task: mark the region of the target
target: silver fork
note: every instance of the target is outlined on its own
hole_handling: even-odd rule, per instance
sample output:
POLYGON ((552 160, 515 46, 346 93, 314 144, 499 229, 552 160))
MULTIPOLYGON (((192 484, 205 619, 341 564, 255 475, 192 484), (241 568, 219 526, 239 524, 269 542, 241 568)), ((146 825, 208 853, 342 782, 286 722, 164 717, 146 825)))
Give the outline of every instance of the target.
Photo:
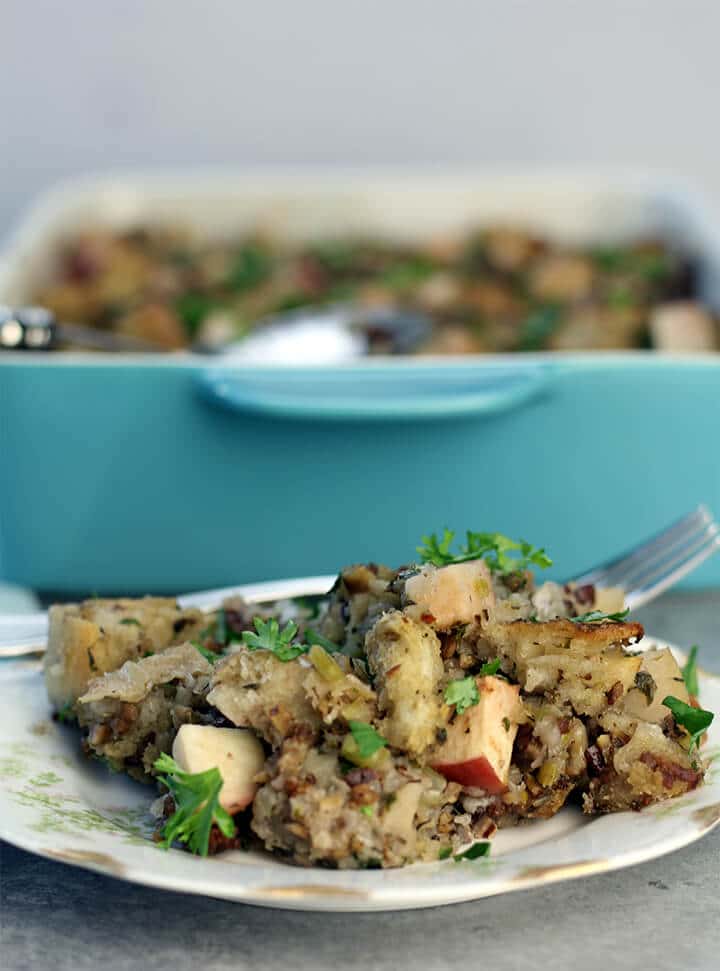
MULTIPOLYGON (((624 590, 626 606, 632 610, 649 602, 701 565, 707 558, 720 549, 720 529, 706 507, 701 506, 635 548, 574 578, 573 582, 580 585, 591 584, 600 587, 620 587, 624 590)), ((45 648, 40 642, 45 640, 47 622, 45 613, 3 619, 0 614, 0 659, 42 654, 45 648)))
POLYGON ((720 549, 720 530, 706 506, 700 505, 693 511, 637 547, 589 570, 574 579, 577 584, 593 584, 598 587, 621 587, 624 593, 626 607, 633 610, 651 601, 701 565, 707 559, 720 549))

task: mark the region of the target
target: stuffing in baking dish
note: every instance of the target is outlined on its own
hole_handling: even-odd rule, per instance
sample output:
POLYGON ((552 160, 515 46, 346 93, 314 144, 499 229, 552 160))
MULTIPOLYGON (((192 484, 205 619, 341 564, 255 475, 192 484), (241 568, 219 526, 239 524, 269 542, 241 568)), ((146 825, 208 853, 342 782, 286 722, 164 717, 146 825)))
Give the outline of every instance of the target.
POLYGON ((532 571, 551 564, 544 551, 497 534, 470 533, 458 552, 452 551, 453 533, 424 538, 417 563, 393 570, 373 563, 346 567, 323 599, 253 605, 234 597, 209 615, 164 599, 104 600, 52 607, 45 671, 50 702, 62 718, 78 722, 86 754, 104 760, 111 769, 157 785, 158 842, 205 854, 256 843, 292 863, 341 867, 393 867, 413 862, 487 854, 496 829, 556 814, 569 799, 589 814, 638 809, 701 785, 705 769, 699 746, 713 716, 698 706, 694 651, 682 671, 668 649, 637 650, 644 628, 626 617, 622 591, 535 581, 532 571))
MULTIPOLYGON (((429 239, 416 244, 339 237, 294 245, 260 234, 223 242, 204 243, 177 229, 143 228, 126 232, 88 231, 66 241, 59 254, 55 273, 49 284, 31 295, 35 302, 52 310, 60 321, 80 323, 150 341, 166 349, 184 348, 195 342, 211 346, 240 338, 265 318, 289 309, 350 300, 360 308, 406 308, 420 311, 431 320, 431 332, 414 348, 417 353, 448 354, 550 350, 624 349, 656 346, 673 350, 712 350, 720 345, 717 325, 711 314, 697 302, 693 263, 660 240, 646 239, 616 246, 568 247, 516 228, 494 227, 451 238, 429 239)), ((371 351, 380 353, 402 351, 368 323, 371 351)))

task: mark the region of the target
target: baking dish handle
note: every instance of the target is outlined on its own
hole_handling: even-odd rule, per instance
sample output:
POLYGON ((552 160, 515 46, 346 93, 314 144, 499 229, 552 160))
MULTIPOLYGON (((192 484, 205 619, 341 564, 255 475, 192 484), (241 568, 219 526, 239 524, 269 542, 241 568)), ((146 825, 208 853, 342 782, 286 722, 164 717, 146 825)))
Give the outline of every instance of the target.
POLYGON ((545 365, 493 365, 487 364, 448 366, 391 363, 347 368, 211 368, 199 374, 200 388, 209 400, 235 412, 283 419, 336 421, 343 420, 419 420, 496 415, 514 410, 533 400, 548 387, 552 369, 545 365))

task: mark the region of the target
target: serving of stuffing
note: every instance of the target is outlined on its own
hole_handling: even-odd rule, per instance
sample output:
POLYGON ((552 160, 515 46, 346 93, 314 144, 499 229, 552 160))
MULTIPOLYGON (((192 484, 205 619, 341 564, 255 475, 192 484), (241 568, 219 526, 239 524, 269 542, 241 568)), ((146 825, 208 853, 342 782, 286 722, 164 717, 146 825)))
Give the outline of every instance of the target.
POLYGON ((31 294, 32 301, 50 309, 60 322, 80 324, 149 342, 161 349, 220 346, 239 339, 274 315, 298 308, 350 302, 355 308, 405 310, 422 314, 429 326, 407 347, 407 334, 402 340, 377 327, 370 314, 365 328, 370 353, 466 354, 535 351, 572 351, 641 348, 703 352, 720 349, 720 331, 714 313, 700 302, 694 261, 660 238, 642 238, 609 246, 567 246, 518 226, 486 226, 451 237, 421 239, 415 243, 345 236, 293 243, 262 231, 212 242, 177 227, 141 226, 126 231, 86 230, 66 239, 59 247, 52 275, 31 294))
POLYGON ((702 739, 714 715, 699 706, 695 648, 682 670, 669 649, 642 649, 643 627, 627 617, 621 590, 535 581, 534 573, 552 564, 544 550, 494 533, 468 532, 459 547, 448 531, 423 538, 415 562, 393 569, 373 563, 345 567, 327 596, 253 605, 235 596, 209 614, 158 598, 99 600, 51 608, 45 671, 49 699, 58 718, 78 724, 86 754, 155 787, 156 842, 202 855, 257 845, 289 863, 347 868, 397 867, 414 862, 487 856, 496 830, 552 816, 570 802, 589 815, 637 809, 690 791, 703 783, 702 739))

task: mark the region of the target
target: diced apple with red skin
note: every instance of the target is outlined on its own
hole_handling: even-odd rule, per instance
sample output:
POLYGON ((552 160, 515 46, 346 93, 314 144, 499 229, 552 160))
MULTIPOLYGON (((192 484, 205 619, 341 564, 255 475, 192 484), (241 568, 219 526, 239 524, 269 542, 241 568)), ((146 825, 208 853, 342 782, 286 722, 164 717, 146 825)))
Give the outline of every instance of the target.
POLYGON ((183 770, 190 773, 199 773, 214 768, 219 769, 223 782, 219 799, 220 805, 232 815, 246 808, 254 799, 258 787, 253 778, 262 770, 265 760, 263 747, 252 731, 239 728, 222 728, 211 726, 183 724, 176 735, 172 750, 173 757, 183 770))
POLYGON ((492 794, 500 794, 507 790, 512 751, 519 723, 522 718, 522 707, 519 697, 519 687, 497 677, 476 678, 480 701, 460 715, 447 727, 447 738, 433 757, 432 767, 448 779, 467 787, 483 789, 492 794))
POLYGON ((447 630, 456 625, 473 623, 484 610, 490 611, 494 608, 495 600, 489 568, 483 559, 439 567, 427 564, 416 574, 407 579, 405 586, 405 596, 408 602, 405 612, 414 619, 428 624, 438 630, 447 630))

